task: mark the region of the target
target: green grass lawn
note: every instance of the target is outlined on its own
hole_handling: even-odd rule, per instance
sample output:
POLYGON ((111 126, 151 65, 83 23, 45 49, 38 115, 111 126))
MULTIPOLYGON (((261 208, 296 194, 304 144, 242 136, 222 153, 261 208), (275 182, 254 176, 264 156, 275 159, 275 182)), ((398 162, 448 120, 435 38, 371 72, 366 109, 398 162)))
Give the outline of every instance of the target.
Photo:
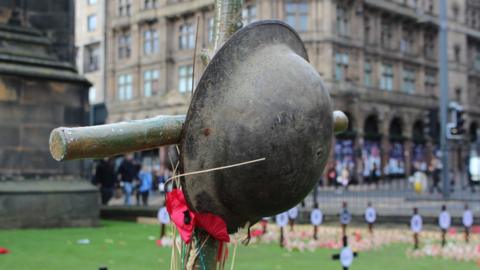
MULTIPOLYGON (((171 249, 157 247, 155 241, 149 240, 149 236, 157 236, 159 232, 158 226, 121 222, 104 221, 102 227, 94 228, 59 229, 41 230, 6 230, 0 231, 0 247, 5 247, 10 250, 10 254, 0 255, 0 269, 21 270, 53 270, 60 269, 77 270, 97 269, 101 266, 108 266, 108 270, 130 270, 169 269, 171 249), (85 245, 77 244, 77 240, 87 238, 92 242, 85 245)), ((235 269, 292 269, 297 270, 304 269, 341 270, 339 263, 330 260, 330 256, 337 251, 324 249, 313 252, 288 252, 275 245, 263 245, 239 246, 236 257, 235 269)), ((405 255, 406 245, 393 245, 378 251, 361 253, 352 266, 351 270, 454 270, 480 270, 474 263, 457 262, 439 259, 424 258, 420 259, 408 259, 405 255)))

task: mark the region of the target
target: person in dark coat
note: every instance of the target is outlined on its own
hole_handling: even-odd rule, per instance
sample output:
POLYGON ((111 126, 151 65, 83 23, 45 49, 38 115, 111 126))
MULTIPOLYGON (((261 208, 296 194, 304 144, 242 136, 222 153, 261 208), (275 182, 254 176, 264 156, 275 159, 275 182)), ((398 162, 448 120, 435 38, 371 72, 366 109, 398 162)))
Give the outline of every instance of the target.
POLYGON ((107 205, 110 199, 113 197, 116 183, 116 179, 113 160, 110 158, 107 158, 100 160, 96 168, 94 179, 94 183, 98 186, 101 194, 101 200, 103 205, 107 205))
POLYGON ((139 170, 133 159, 133 154, 127 154, 121 164, 118 171, 118 175, 121 181, 123 188, 125 198, 124 199, 124 204, 128 206, 132 204, 130 198, 134 190, 134 182, 138 180, 138 172, 139 170))

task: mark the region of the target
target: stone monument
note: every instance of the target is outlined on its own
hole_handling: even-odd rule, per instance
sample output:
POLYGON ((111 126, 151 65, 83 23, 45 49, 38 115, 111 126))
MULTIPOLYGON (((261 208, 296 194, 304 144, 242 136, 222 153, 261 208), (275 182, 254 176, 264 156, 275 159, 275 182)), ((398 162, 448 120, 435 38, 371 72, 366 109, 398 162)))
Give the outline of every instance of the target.
POLYGON ((81 161, 57 163, 50 157, 47 143, 51 129, 59 125, 75 126, 87 124, 88 116, 88 94, 89 82, 83 77, 76 73, 71 61, 73 33, 68 34, 69 29, 74 30, 68 24, 58 22, 62 17, 67 21, 73 10, 72 1, 0 1, 0 228, 52 227, 75 226, 90 226, 98 224, 99 200, 96 189, 83 176, 84 166, 81 161))

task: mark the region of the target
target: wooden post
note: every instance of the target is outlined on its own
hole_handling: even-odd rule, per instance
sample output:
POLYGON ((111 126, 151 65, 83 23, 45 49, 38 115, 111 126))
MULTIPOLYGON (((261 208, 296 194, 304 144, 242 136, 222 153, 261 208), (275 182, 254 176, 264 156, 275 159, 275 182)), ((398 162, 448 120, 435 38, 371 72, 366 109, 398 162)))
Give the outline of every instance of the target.
POLYGON ((215 16, 214 39, 214 43, 213 52, 216 52, 223 44, 227 40, 242 26, 241 15, 242 8, 244 0, 215 0, 215 16))
POLYGON ((279 239, 280 247, 283 248, 284 246, 284 227, 280 227, 280 241, 279 239))
POLYGON ((473 214, 471 210, 469 210, 469 205, 467 204, 465 204, 464 208, 464 212, 462 218, 462 222, 464 227, 465 233, 465 242, 469 244, 470 228, 473 224, 474 220, 473 218, 473 214))
POLYGON ((446 243, 446 232, 448 232, 444 229, 442 229, 441 232, 441 243, 442 247, 445 247, 446 243))
POLYGON ((293 232, 294 230, 295 220, 290 218, 289 219, 290 231, 293 232))
MULTIPOLYGON (((244 0, 215 0, 215 16, 214 39, 214 43, 213 52, 215 52, 242 26, 241 21, 241 13, 244 0)), ((216 259, 218 252, 218 241, 214 239, 202 230, 196 229, 196 239, 192 243, 187 262, 186 269, 190 269, 215 270, 217 265, 216 259)))
POLYGON ((202 230, 197 228, 194 233, 195 237, 193 238, 189 248, 186 252, 184 262, 185 260, 185 269, 192 270, 213 270, 217 269, 217 257, 219 245, 219 241, 215 239, 202 230))
POLYGON ((262 233, 264 236, 267 232, 268 221, 263 219, 262 221, 261 219, 262 229, 262 233))
POLYGON ((317 240, 318 238, 318 226, 316 225, 314 225, 314 229, 313 236, 314 240, 317 240))
POLYGON ((164 237, 165 233, 165 224, 162 223, 160 226, 160 239, 162 239, 164 237))
POLYGON ((466 243, 469 243, 469 238, 470 232, 469 227, 465 227, 465 239, 466 243))
POLYGON ((419 247, 419 237, 418 233, 414 233, 413 235, 414 241, 414 248, 416 251, 419 247))
POLYGON ((61 127, 55 129, 51 132, 49 144, 51 153, 53 158, 58 161, 86 158, 100 158, 113 156, 125 153, 156 148, 162 145, 167 145, 179 143, 183 125, 185 121, 185 115, 177 116, 161 116, 140 120, 129 121, 104 125, 77 128, 61 127))

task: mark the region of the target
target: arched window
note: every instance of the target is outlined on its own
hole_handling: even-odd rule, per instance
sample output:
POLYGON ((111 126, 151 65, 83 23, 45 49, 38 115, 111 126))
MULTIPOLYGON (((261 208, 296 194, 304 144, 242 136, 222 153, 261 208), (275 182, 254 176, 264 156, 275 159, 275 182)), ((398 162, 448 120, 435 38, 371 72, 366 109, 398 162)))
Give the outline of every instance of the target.
POLYGON ((397 117, 394 117, 390 123, 389 130, 389 134, 390 140, 395 141, 402 141, 403 139, 403 124, 401 119, 397 117))
POLYGON ((378 119, 376 115, 371 115, 366 118, 364 126, 364 131, 365 137, 378 137, 379 133, 378 123, 378 119))
POLYGON ((469 133, 470 141, 473 142, 477 142, 478 138, 477 130, 479 129, 478 124, 476 122, 472 122, 470 126, 469 133))
POLYGON ((390 123, 389 130, 389 138, 391 142, 391 146, 390 150, 388 154, 389 157, 386 166, 386 172, 390 177, 395 178, 403 176, 405 173, 405 163, 404 148, 403 139, 404 141, 403 132, 403 123, 401 119, 395 116, 390 123))
POLYGON ((362 174, 367 181, 372 183, 376 182, 381 175, 381 158, 380 141, 381 135, 379 132, 378 121, 378 117, 375 115, 370 115, 365 119, 364 126, 364 139, 362 151, 362 167, 363 171, 362 174))
POLYGON ((410 157, 412 172, 419 171, 427 171, 426 149, 425 144, 426 140, 425 138, 424 123, 422 120, 418 120, 413 124, 412 133, 412 139, 413 143, 412 147, 411 158, 410 157))
POLYGON ((414 142, 423 143, 425 139, 424 128, 424 124, 422 120, 418 120, 414 123, 412 131, 412 139, 414 142))

